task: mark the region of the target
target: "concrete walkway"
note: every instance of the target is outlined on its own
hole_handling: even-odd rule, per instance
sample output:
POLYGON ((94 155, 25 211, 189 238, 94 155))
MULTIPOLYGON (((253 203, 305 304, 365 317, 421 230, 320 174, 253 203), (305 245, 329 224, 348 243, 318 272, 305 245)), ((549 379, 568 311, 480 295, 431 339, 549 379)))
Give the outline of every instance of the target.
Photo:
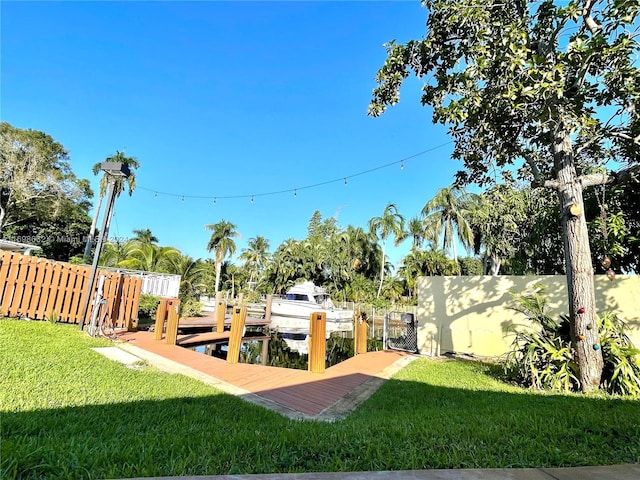
MULTIPOLYGON (((429 470, 364 472, 332 473, 263 474, 241 475, 195 476, 167 477, 149 477, 144 480, 176 479, 189 480, 602 480, 640 480, 640 465, 615 465, 613 466, 558 468, 495 469, 471 469, 429 470)), ((130 480, 143 480, 139 478, 130 480)))

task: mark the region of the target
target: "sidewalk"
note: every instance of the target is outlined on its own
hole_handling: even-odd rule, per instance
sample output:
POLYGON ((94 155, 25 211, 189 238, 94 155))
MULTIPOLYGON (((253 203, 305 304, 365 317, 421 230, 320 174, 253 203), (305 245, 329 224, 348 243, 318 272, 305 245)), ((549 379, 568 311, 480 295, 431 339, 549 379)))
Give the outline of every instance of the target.
MULTIPOLYGON (((369 472, 328 473, 263 474, 239 475, 163 477, 149 477, 144 480, 178 479, 187 480, 598 480, 602 479, 611 480, 640 480, 640 464, 636 465, 623 465, 588 467, 558 468, 497 469, 466 469, 432 470, 391 471, 369 472)), ((143 480, 140 478, 128 480, 143 480)))

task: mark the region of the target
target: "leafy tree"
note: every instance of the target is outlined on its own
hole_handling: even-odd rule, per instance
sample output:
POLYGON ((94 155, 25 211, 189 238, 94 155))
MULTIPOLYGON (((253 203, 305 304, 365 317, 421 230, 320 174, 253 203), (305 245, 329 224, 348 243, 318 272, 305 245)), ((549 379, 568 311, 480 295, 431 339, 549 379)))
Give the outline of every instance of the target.
POLYGON ((602 173, 593 174, 589 167, 599 167, 609 160, 637 162, 640 149, 640 117, 636 104, 640 89, 640 71, 637 67, 638 39, 633 29, 638 17, 638 1, 571 0, 558 6, 552 0, 538 1, 517 0, 513 2, 484 1, 480 9, 476 0, 424 0, 428 12, 426 37, 400 45, 392 42, 387 45, 388 57, 377 78, 379 85, 374 92, 369 114, 378 115, 399 100, 399 87, 411 71, 425 79, 421 103, 433 106, 433 121, 449 125, 455 144, 453 157, 464 162, 465 169, 456 175, 459 183, 491 184, 495 171, 516 167, 522 177, 556 192, 561 216, 569 301, 569 315, 579 368, 579 380, 583 392, 598 388, 603 367, 595 308, 593 269, 583 202, 583 189, 609 180, 602 173))
POLYGON ((222 220, 215 224, 211 224, 205 225, 205 229, 209 230, 213 232, 207 245, 207 250, 214 253, 216 275, 215 280, 215 293, 219 292, 220 278, 222 264, 227 257, 234 254, 236 250, 236 245, 234 239, 240 236, 236 230, 236 226, 232 223, 222 220))
MULTIPOLYGON (((45 133, 34 130, 21 130, 3 121, 0 125, 0 232, 4 231, 15 237, 47 238, 52 237, 75 237, 79 226, 84 222, 88 207, 87 198, 92 195, 88 181, 79 179, 71 171, 68 153, 61 144, 45 133)), ((44 253, 67 259, 75 252, 72 243, 43 240, 44 253)))
POLYGON ((382 216, 370 218, 369 227, 370 232, 380 238, 382 246, 382 250, 379 285, 378 289, 377 298, 381 294, 385 270, 385 260, 386 256, 385 251, 386 241, 389 236, 394 236, 396 247, 404 238, 404 217, 399 213, 396 204, 390 203, 384 209, 382 216))
MULTIPOLYGON (((117 151, 114 155, 107 157, 104 162, 112 162, 121 163, 129 167, 130 173, 128 177, 116 177, 114 187, 116 194, 116 199, 125 189, 126 184, 130 197, 135 189, 136 181, 135 169, 139 168, 140 164, 135 157, 128 157, 123 152, 117 151)), ((107 191, 109 180, 109 175, 104 173, 100 181, 98 203, 94 213, 91 226, 84 253, 85 259, 90 256, 93 240, 97 226, 97 221, 101 207, 102 202, 107 191)), ((98 175, 101 171, 102 162, 94 164, 92 170, 94 175, 98 175)))
POLYGON ((517 190, 508 184, 500 184, 475 197, 469 209, 469 219, 474 235, 474 247, 476 255, 482 253, 485 260, 484 274, 498 275, 503 261, 513 256, 516 250, 520 245, 525 234, 523 229, 527 216, 526 208, 528 204, 527 191, 517 190))
POLYGON ((433 198, 426 203, 422 210, 426 232, 426 237, 431 239, 436 245, 441 237, 443 250, 452 249, 454 261, 457 261, 456 238, 465 248, 469 248, 473 242, 473 234, 467 219, 471 200, 471 196, 460 188, 454 186, 439 189, 433 198))
POLYGON ((593 257, 593 262, 602 273, 609 268, 620 271, 640 273, 640 197, 637 192, 640 191, 640 165, 636 165, 618 172, 611 183, 592 190, 585 195, 585 207, 587 215, 593 219, 589 224, 589 228, 593 257), (602 262, 605 256, 609 257, 611 263, 610 267, 605 267, 602 262))

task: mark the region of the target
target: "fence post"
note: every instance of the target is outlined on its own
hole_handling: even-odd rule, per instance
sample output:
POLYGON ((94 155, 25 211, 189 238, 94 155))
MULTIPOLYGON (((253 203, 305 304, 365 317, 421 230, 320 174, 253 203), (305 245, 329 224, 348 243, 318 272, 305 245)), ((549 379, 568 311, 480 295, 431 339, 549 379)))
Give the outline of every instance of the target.
POLYGON ((238 363, 239 359, 240 347, 244 329, 247 312, 247 307, 234 307, 232 316, 231 327, 227 357, 227 363, 233 364, 238 363))
POLYGON ((167 299, 163 298, 158 302, 156 314, 156 318, 154 332, 154 340, 161 340, 163 335, 165 321, 167 317, 167 299))
POLYGON ((168 307, 168 319, 167 324, 166 337, 165 342, 171 345, 175 345, 177 340, 177 335, 179 316, 179 312, 180 300, 175 298, 167 301, 168 307))
POLYGON ((308 361, 309 363, 309 370, 314 373, 324 373, 325 369, 326 339, 326 313, 322 312, 315 312, 310 315, 310 340, 308 361))

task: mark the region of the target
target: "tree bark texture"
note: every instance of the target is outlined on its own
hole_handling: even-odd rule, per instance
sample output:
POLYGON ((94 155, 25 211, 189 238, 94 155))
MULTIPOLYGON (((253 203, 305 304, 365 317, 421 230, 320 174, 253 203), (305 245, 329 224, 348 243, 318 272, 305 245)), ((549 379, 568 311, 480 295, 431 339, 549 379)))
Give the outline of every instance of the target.
POLYGON ((586 219, 584 215, 583 188, 576 172, 570 134, 561 124, 555 131, 553 150, 555 167, 557 175, 557 191, 560 203, 565 253, 565 263, 569 302, 569 312, 571 327, 572 342, 579 369, 579 378, 583 393, 598 389, 603 368, 603 360, 596 314, 593 270, 586 219))

